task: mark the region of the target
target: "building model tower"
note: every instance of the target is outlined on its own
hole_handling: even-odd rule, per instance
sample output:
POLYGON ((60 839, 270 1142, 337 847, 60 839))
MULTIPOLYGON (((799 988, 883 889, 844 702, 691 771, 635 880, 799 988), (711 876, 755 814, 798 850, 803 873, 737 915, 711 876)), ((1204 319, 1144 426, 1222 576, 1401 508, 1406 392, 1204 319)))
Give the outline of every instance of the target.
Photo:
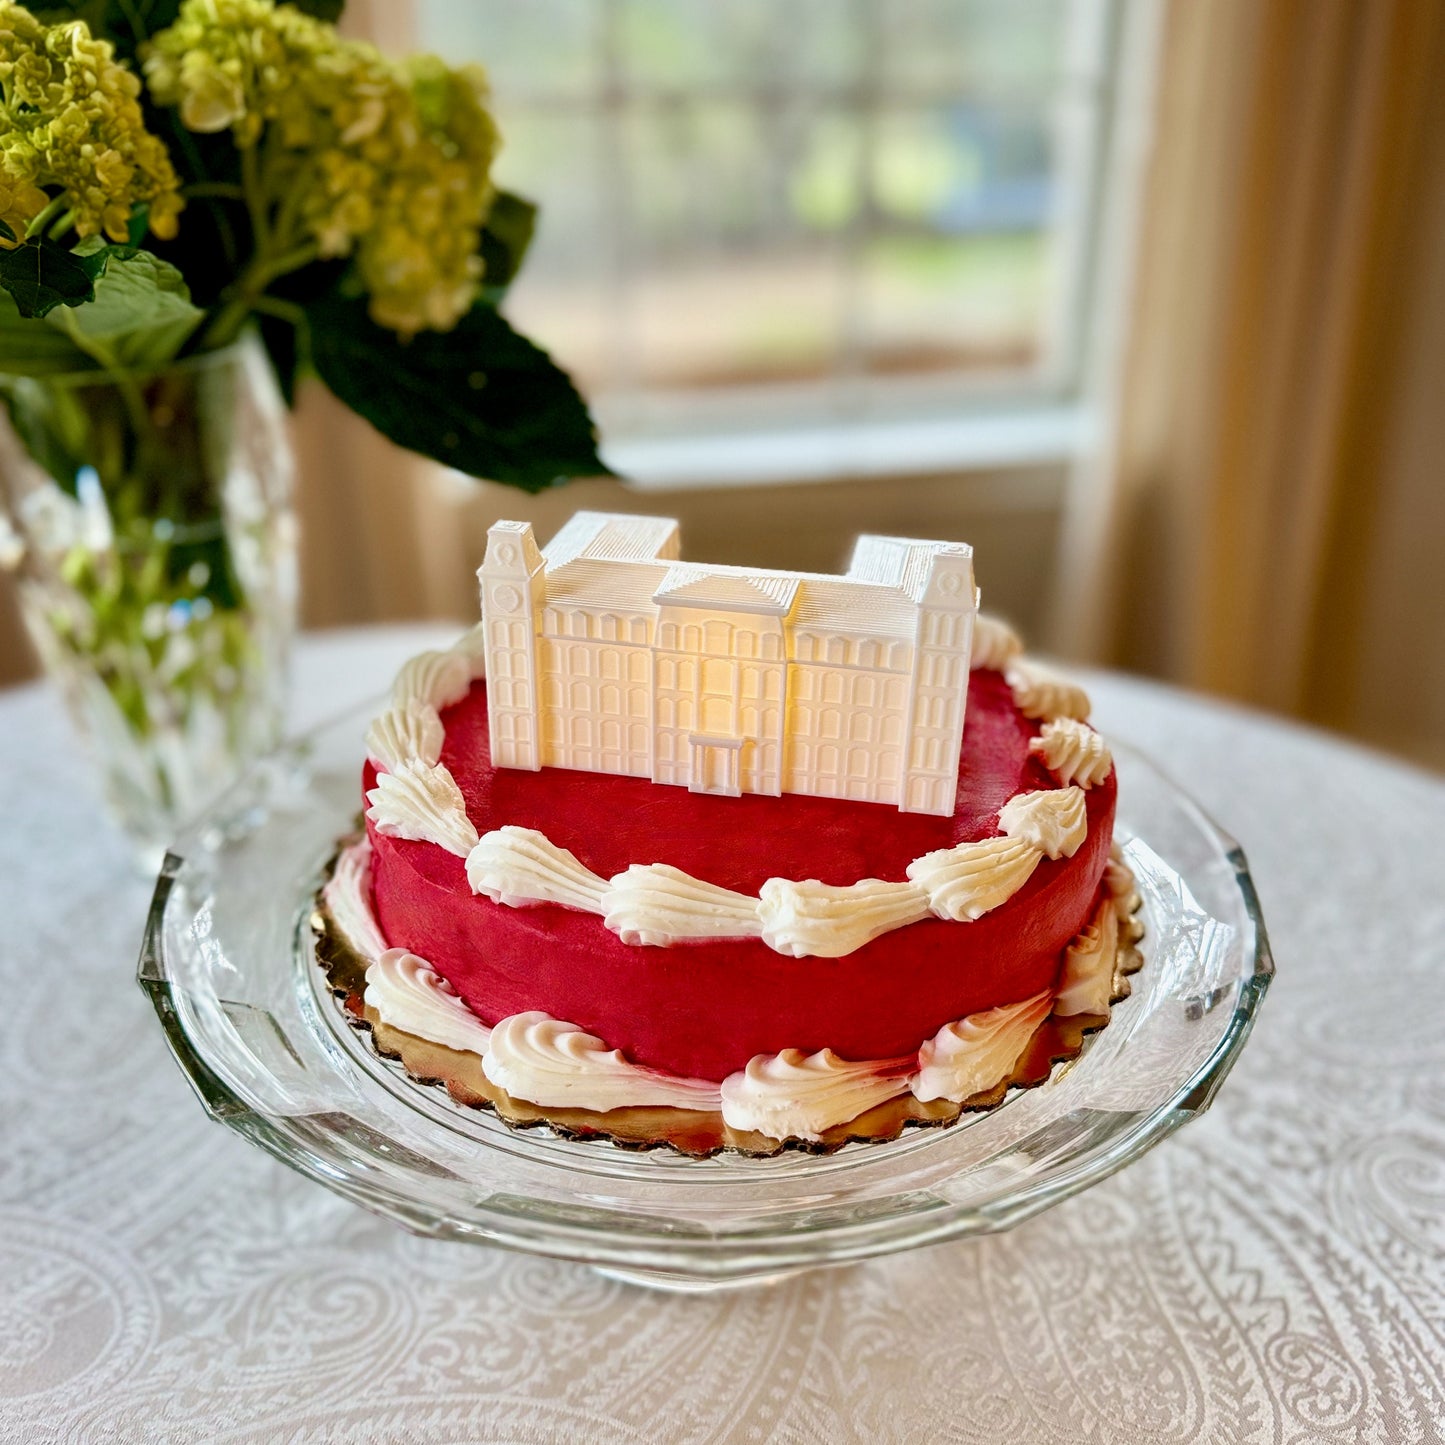
POLYGON ((947 815, 954 808, 977 595, 968 545, 867 535, 859 539, 847 574, 833 576, 681 562, 678 525, 672 519, 580 512, 541 550, 528 523, 502 521, 491 527, 480 577, 492 760, 494 765, 533 770, 547 766, 629 775, 719 795, 798 793, 892 804, 905 811, 947 815))

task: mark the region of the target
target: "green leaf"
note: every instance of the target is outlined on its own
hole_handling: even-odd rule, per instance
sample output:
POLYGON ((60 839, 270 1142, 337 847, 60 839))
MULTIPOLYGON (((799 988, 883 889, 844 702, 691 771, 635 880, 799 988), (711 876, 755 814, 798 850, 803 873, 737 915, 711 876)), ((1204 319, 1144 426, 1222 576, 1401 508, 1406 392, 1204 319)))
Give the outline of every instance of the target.
POLYGON ((58 306, 75 307, 94 299, 94 280, 105 268, 108 253, 103 249, 88 255, 79 255, 43 236, 35 236, 12 249, 0 250, 0 286, 12 296, 22 317, 44 317, 58 306))
POLYGON ((397 444, 468 473, 536 492, 578 476, 611 475, 597 454, 595 430, 587 408, 566 374, 540 349, 514 332, 494 308, 478 302, 449 333, 422 332, 406 342, 368 318, 366 299, 335 291, 308 306, 312 362, 318 374, 335 395, 397 444))
POLYGON ((0 290, 0 372, 31 376, 51 375, 89 369, 93 364, 92 359, 73 345, 64 334, 40 319, 22 317, 13 298, 6 292, 0 290))
POLYGON ((499 191, 494 198, 481 237, 480 252, 484 265, 482 298, 489 304, 498 305, 519 270, 534 233, 537 211, 535 204, 510 192, 499 191))
POLYGON ((50 324, 63 330, 75 344, 104 364, 139 371, 159 369, 173 359, 205 314, 193 304, 181 272, 144 249, 97 246, 93 240, 77 249, 82 252, 92 247, 92 254, 109 253, 109 264, 94 285, 94 301, 82 309, 65 311, 50 317, 50 324))
POLYGON ((345 0, 291 0, 296 9, 326 23, 336 24, 344 10, 345 0))
POLYGON ((127 244, 133 248, 139 248, 146 237, 149 227, 149 203, 142 203, 134 207, 127 227, 127 244))

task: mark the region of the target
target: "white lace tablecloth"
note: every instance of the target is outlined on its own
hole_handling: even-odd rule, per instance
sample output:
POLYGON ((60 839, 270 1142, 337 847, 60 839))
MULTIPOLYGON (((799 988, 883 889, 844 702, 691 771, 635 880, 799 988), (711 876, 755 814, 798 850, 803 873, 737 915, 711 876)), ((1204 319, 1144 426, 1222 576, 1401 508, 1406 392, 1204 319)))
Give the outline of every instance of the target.
MULTIPOLYGON (((797 1278, 770 1289, 703 1298, 652 1295, 572 1265, 413 1238, 308 1182, 204 1117, 132 975, 149 891, 97 809, 55 696, 36 686, 0 696, 0 876, 4 881, 0 1072, 0 1440, 20 1442, 880 1441, 1427 1442, 1445 1439, 1445 782, 1321 736, 1138 682, 1099 677, 1092 688, 1100 727, 1163 757, 1250 854, 1280 968, 1253 1038, 1213 1110, 1125 1172, 1008 1234, 797 1278)), ((298 725, 382 690, 399 661, 436 633, 398 629, 311 637, 300 650, 298 725)))

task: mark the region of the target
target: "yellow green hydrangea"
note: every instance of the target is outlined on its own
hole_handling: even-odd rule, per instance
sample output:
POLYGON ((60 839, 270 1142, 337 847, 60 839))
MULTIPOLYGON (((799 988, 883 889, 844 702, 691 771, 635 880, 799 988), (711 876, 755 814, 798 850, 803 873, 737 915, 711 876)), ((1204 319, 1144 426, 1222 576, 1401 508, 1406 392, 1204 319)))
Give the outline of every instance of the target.
POLYGON ((0 0, 0 214, 17 240, 52 199, 46 188, 60 191, 80 237, 102 232, 115 241, 125 241, 133 207, 148 204, 150 228, 164 239, 175 235, 182 203, 179 182, 163 143, 146 130, 139 101, 140 79, 115 58, 112 44, 94 38, 81 20, 47 27, 12 0, 0 0))
POLYGON ((156 103, 177 107, 183 124, 198 132, 231 131, 238 148, 253 151, 271 251, 310 242, 322 257, 354 256, 375 320, 401 333, 450 328, 472 305, 481 279, 480 234, 493 194, 490 172, 499 137, 488 109, 486 79, 479 67, 451 68, 429 56, 394 64, 368 44, 339 38, 334 28, 274 0, 185 0, 175 24, 155 37, 144 58, 145 76, 156 103))

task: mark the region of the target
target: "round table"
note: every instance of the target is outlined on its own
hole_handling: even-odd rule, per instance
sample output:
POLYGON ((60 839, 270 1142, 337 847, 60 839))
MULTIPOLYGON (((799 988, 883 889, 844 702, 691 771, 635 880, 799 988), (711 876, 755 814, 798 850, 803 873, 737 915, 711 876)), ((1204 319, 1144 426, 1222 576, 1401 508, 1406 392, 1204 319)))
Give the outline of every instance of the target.
MULTIPOLYGON (((188 1090, 132 973, 150 889, 103 818, 54 693, 37 685, 0 696, 6 826, 0 836, 0 874, 6 881, 0 1083, 0 1439, 7 1441, 881 1441, 1429 1441, 1445 1439, 1445 851, 1445 781, 1314 732, 1134 679, 1090 676, 1098 726, 1156 755, 1247 848, 1280 967, 1253 1037, 1211 1113, 1117 1176, 1005 1235, 797 1277, 771 1288, 695 1298, 650 1294, 573 1265, 411 1237, 303 1179, 207 1119, 188 1090)), ((406 655, 455 633, 412 627, 312 635, 299 644, 296 726, 381 692, 406 655)))

